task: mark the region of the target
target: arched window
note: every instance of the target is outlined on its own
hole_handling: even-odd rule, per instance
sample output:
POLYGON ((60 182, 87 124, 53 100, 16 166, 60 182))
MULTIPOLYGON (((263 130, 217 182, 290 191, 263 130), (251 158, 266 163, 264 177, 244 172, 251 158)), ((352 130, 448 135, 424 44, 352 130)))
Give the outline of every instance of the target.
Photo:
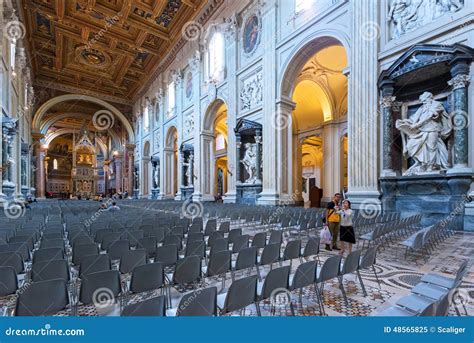
POLYGON ((53 162, 53 169, 56 170, 58 169, 58 163, 57 159, 54 159, 53 162))
POLYGON ((224 75, 225 59, 225 47, 223 34, 220 32, 215 32, 212 37, 209 43, 208 59, 208 63, 209 79, 216 81, 221 81, 224 75))
POLYGON ((149 117, 149 113, 148 106, 145 106, 143 113, 143 128, 145 132, 148 132, 149 130, 150 124, 149 117))
POLYGON ((173 115, 175 106, 175 85, 174 81, 171 81, 168 85, 168 104, 167 108, 168 116, 170 117, 173 115))

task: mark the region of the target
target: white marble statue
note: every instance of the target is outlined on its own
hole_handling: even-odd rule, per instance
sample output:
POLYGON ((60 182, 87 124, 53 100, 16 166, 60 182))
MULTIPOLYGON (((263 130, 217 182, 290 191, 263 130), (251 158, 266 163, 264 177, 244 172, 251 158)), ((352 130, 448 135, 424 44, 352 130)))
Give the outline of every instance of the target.
POLYGON ((444 141, 450 136, 452 130, 449 121, 449 116, 442 103, 433 99, 433 95, 428 92, 424 92, 419 98, 422 103, 422 105, 414 114, 410 119, 396 120, 396 126, 401 132, 403 144, 404 155, 412 158, 416 163, 406 171, 403 175, 414 175, 435 172, 448 169, 448 151, 444 141))
POLYGON ((155 164, 154 173, 154 179, 155 187, 157 188, 159 184, 159 176, 160 178, 159 171, 159 167, 157 163, 155 164))
POLYGON ((241 161, 241 162, 244 166, 249 176, 245 181, 245 183, 250 184, 254 184, 257 180, 257 144, 247 143, 245 145, 245 153, 244 157, 241 161))

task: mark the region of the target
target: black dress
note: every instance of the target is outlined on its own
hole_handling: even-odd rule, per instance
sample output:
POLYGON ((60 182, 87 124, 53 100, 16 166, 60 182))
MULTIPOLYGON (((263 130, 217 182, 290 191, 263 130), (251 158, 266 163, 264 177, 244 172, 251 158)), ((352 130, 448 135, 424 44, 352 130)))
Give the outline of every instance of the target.
POLYGON ((340 241, 341 241, 354 244, 356 243, 354 230, 353 227, 354 226, 340 226, 340 241))

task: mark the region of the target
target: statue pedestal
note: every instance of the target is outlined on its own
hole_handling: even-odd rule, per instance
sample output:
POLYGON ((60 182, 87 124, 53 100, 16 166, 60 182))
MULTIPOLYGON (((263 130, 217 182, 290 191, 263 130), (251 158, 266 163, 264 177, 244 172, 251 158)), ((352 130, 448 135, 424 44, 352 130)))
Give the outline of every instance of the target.
POLYGON ((181 200, 187 200, 192 198, 194 191, 194 187, 192 186, 188 186, 184 187, 181 187, 181 200))
POLYGON ((132 198, 135 199, 139 199, 139 189, 134 189, 133 192, 132 198))
POLYGON ((22 186, 21 188, 21 192, 26 199, 27 196, 29 191, 29 187, 26 186, 22 186))
POLYGON ((384 211, 390 212, 395 211, 400 212, 403 217, 419 214, 423 215, 421 223, 424 227, 441 221, 450 216, 454 216, 454 221, 456 229, 461 230, 470 229, 464 225, 464 208, 466 204, 466 200, 473 178, 473 174, 442 175, 444 174, 432 174, 428 175, 405 176, 399 177, 381 177, 380 182, 382 193, 382 206, 384 211))
POLYGON ((250 204, 256 204, 260 194, 262 191, 262 184, 260 183, 258 184, 237 184, 236 188, 237 190, 237 203, 250 204))
POLYGON ((151 199, 156 200, 159 198, 160 189, 158 188, 154 188, 156 189, 152 189, 151 199))
POLYGON ((15 184, 9 181, 4 181, 2 186, 3 192, 6 196, 8 199, 12 198, 13 194, 15 190, 15 184))

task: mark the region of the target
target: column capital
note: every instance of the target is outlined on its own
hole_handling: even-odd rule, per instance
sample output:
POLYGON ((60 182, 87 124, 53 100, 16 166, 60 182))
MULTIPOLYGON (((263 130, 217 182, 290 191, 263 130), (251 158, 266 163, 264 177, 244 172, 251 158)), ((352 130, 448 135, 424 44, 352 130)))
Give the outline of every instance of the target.
POLYGON ((461 88, 465 88, 469 85, 470 81, 470 76, 467 74, 458 74, 450 80, 448 81, 448 85, 451 86, 452 86, 453 90, 459 89, 461 88))
POLYGON ((135 149, 136 145, 131 143, 127 143, 126 145, 125 143, 125 148, 130 154, 130 152, 133 153, 135 149))
POLYGON ((396 97, 394 96, 383 96, 380 100, 380 104, 382 108, 390 108, 393 106, 396 99, 396 97))

